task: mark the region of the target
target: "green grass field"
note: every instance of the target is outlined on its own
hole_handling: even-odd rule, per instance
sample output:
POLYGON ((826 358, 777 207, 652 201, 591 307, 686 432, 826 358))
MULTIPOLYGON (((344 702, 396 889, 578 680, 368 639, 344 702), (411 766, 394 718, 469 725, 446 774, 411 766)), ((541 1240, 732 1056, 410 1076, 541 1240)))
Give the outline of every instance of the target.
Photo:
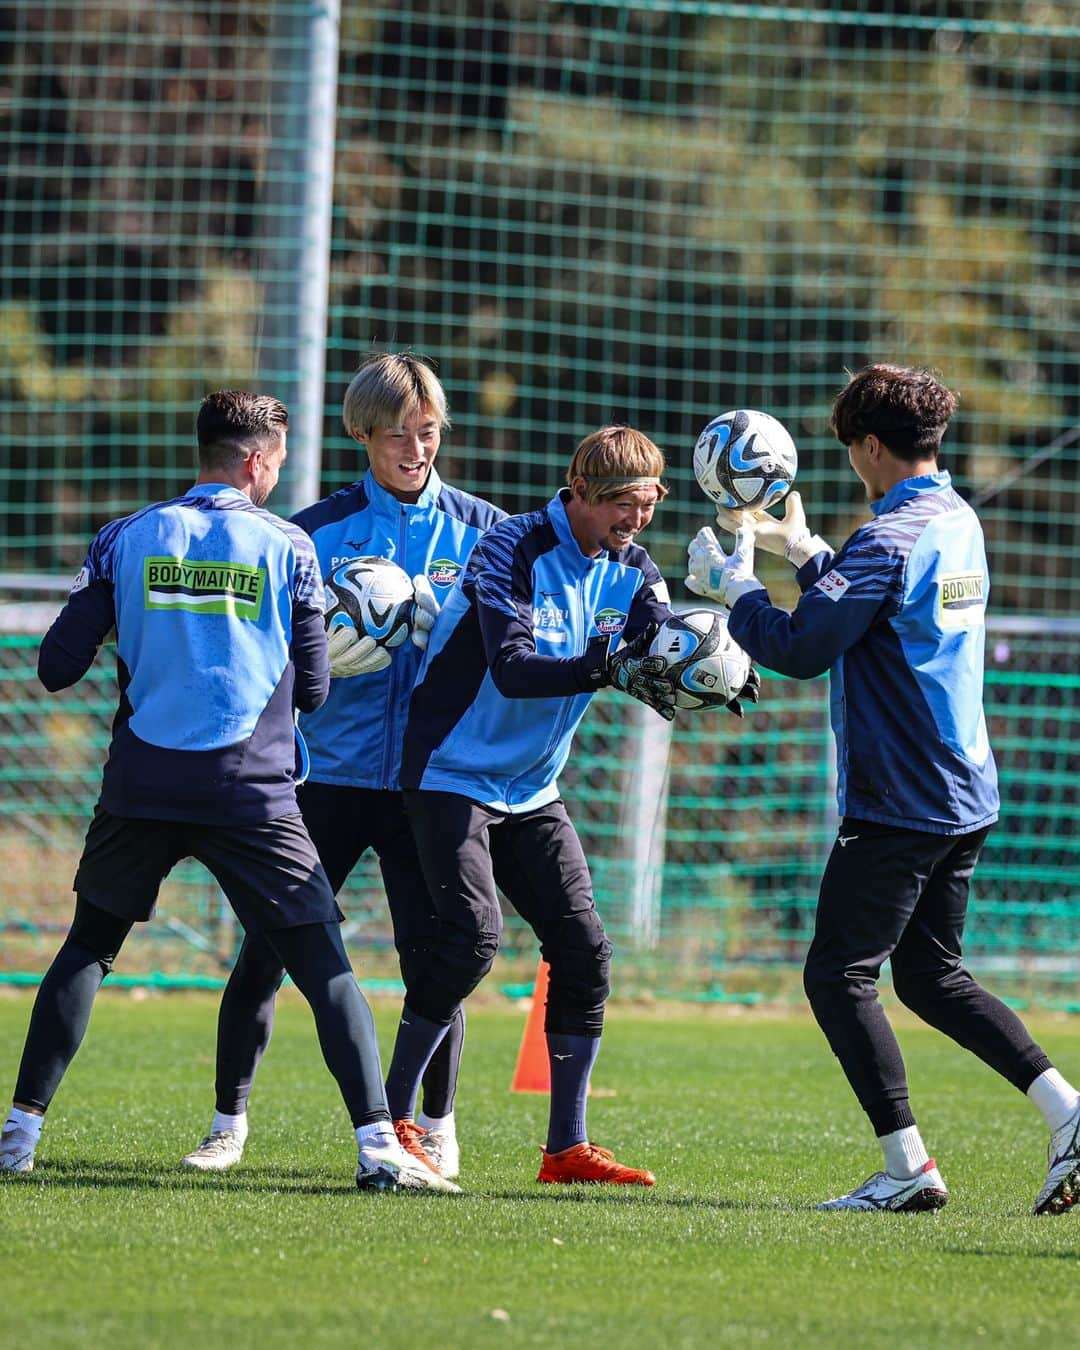
MULTIPOLYGON (((218 1177, 187 1174, 176 1162, 200 1137, 211 1113, 214 996, 100 997, 86 1042, 50 1113, 36 1171, 0 1183, 5 1292, 0 1320, 5 1345, 149 1347, 408 1346, 632 1346, 773 1345, 948 1346, 1064 1343, 1079 1314, 1080 1215, 1033 1219, 1028 1210, 1045 1168, 1043 1123, 1020 1095, 935 1033, 901 1022, 916 1111, 954 1197, 938 1216, 816 1214, 812 1203, 850 1187, 879 1166, 877 1148, 819 1033, 808 1017, 612 1008, 590 1107, 591 1137, 658 1174, 652 1191, 549 1190, 535 1183, 547 1098, 508 1093, 524 1014, 502 1005, 472 1011, 458 1110, 465 1196, 361 1196, 354 1189, 355 1146, 335 1089, 321 1062, 306 1007, 286 996, 251 1106, 252 1132, 243 1164, 218 1177)), ((30 994, 0 996, 0 1078, 10 1091, 30 1006, 30 994)), ((1033 1028, 1066 1073, 1080 1073, 1080 1022, 1048 1019, 1033 1028)), ((396 1008, 377 1006, 382 1044, 388 1047, 396 1008)))

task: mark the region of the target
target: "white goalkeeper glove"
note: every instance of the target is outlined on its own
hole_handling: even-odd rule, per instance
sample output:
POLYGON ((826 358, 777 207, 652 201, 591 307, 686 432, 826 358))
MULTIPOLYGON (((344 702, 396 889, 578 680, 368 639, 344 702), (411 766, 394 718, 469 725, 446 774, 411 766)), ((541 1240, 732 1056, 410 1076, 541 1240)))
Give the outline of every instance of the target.
POLYGON ((724 554, 711 527, 703 527, 688 546, 688 574, 684 582, 691 592, 731 608, 742 595, 765 588, 753 572, 754 560, 754 523, 752 517, 749 522, 741 524, 736 531, 735 545, 731 554, 724 554))
POLYGON ((786 558, 797 570, 821 551, 833 552, 831 546, 819 536, 812 534, 808 527, 800 493, 793 491, 787 495, 784 516, 780 520, 764 511, 738 511, 720 507, 717 511, 717 523, 724 529, 734 533, 746 523, 752 523, 754 527, 756 544, 768 553, 786 558))
POLYGON ((415 597, 411 638, 415 646, 421 650, 426 649, 432 628, 440 610, 440 606, 432 587, 426 575, 418 574, 412 578, 415 597))
POLYGON ((328 650, 331 677, 344 678, 372 673, 386 668, 391 662, 391 653, 384 647, 379 646, 370 635, 360 634, 352 626, 343 625, 334 629, 328 636, 328 650))

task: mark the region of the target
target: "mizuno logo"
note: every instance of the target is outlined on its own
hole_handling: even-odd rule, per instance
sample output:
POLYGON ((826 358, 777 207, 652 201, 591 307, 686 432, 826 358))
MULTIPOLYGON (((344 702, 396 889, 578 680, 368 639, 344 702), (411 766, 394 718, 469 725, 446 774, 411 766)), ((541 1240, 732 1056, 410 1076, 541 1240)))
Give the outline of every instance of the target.
POLYGON ((553 1053, 553 1058, 560 1061, 569 1059, 573 1058, 572 1053, 563 1054, 553 1053))
POLYGON ((852 835, 848 836, 838 835, 837 841, 841 847, 845 847, 847 843, 858 839, 859 835, 852 835))

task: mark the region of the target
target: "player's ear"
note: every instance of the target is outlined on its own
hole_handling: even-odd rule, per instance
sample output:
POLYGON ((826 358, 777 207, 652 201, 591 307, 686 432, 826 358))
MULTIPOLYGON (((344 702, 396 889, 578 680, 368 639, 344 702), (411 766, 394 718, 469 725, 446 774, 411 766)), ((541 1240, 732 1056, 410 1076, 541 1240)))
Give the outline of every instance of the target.
POLYGON ((571 494, 573 499, 583 504, 587 504, 586 491, 586 481, 583 476, 579 475, 574 477, 571 483, 571 494))

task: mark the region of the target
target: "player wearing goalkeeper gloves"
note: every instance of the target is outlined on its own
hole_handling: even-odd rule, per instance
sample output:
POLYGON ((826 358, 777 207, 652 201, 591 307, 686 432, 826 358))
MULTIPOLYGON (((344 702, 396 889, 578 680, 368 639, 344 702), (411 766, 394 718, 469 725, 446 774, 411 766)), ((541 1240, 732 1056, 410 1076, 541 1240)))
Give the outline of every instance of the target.
POLYGON ((400 777, 424 873, 439 916, 438 935, 409 976, 387 1087, 392 1116, 410 1118, 421 1077, 467 997, 492 967, 502 929, 497 885, 537 934, 550 974, 545 1026, 551 1070, 550 1121, 539 1180, 546 1182, 605 1182, 653 1185, 651 1172, 622 1165, 588 1140, 585 1122, 586 1092, 605 1016, 611 947, 595 908, 587 862, 556 783, 576 728, 594 691, 610 683, 671 716, 673 694, 663 680, 664 660, 645 655, 656 628, 670 613, 666 583, 636 539, 667 492, 661 481, 663 454, 644 434, 629 427, 611 425, 585 437, 572 458, 565 487, 544 508, 503 521, 481 539, 435 624, 410 706, 400 777), (628 645, 613 655, 620 636, 628 645))
MULTIPOLYGON (((343 408, 344 427, 368 452, 367 476, 298 513, 293 520, 313 538, 322 576, 355 557, 378 556, 392 560, 413 577, 417 601, 412 639, 390 651, 352 629, 337 630, 330 647, 331 692, 322 707, 304 713, 299 724, 310 754, 310 775, 297 795, 303 817, 336 895, 367 848, 378 855, 402 971, 405 976, 427 946, 435 921, 399 791, 398 766, 409 697, 433 618, 481 533, 506 515, 489 503, 444 484, 433 466, 448 419, 446 393, 432 368, 416 354, 375 354, 363 364, 346 391, 343 408)), ((196 1168, 220 1170, 240 1160, 247 1134, 247 1102, 257 1064, 270 1039, 276 994, 285 973, 274 949, 259 937, 247 936, 223 996, 218 1029, 215 1114, 207 1137, 183 1162, 196 1168)), ((424 1108, 418 1127, 407 1121, 398 1125, 403 1144, 416 1157, 433 1161, 444 1176, 456 1176, 459 1164, 453 1106, 464 1033, 464 1019, 459 1017, 424 1080, 424 1108)))
POLYGON ((1015 1014, 973 980, 962 964, 961 946, 971 876, 1000 803, 982 703, 984 624, 989 585, 981 525, 938 462, 939 446, 956 404, 955 396, 928 371, 875 364, 857 373, 834 401, 830 425, 867 492, 873 517, 835 552, 808 530, 799 496, 791 493, 784 519, 723 515, 719 523, 737 531, 735 551, 726 556, 707 529, 690 545, 689 589, 730 606, 729 632, 754 659, 781 673, 807 679, 830 669, 832 718, 837 744, 840 828, 822 879, 814 935, 803 975, 809 1003, 881 1143, 885 1168, 847 1194, 818 1206, 825 1209, 928 1210, 943 1206, 949 1194, 915 1124, 901 1051, 876 995, 881 964, 890 959, 895 993, 919 1017, 970 1050, 1032 1100, 1050 1127, 1049 1170, 1033 1212, 1058 1214, 1080 1196, 1080 1095, 1057 1071, 1015 1014), (803 595, 791 615, 773 606, 752 569, 755 541, 792 562, 803 595))
POLYGON ((325 1059, 338 1082, 360 1145, 357 1184, 364 1189, 456 1190, 406 1155, 395 1135, 387 1111, 372 1017, 352 974, 338 926, 342 916, 296 806, 293 707, 311 712, 324 701, 329 683, 321 578, 310 538, 262 509, 286 457, 287 410, 274 398, 224 390, 204 400, 196 422, 201 472, 189 492, 106 525, 96 537, 65 607, 41 642, 38 669, 43 685, 54 691, 75 684, 87 672, 107 634, 115 628, 120 700, 98 802, 75 880, 76 904, 71 930, 40 985, 20 1066, 12 1111, 0 1136, 0 1171, 29 1172, 48 1107, 83 1037, 96 993, 134 923, 151 918, 161 882, 178 860, 193 855, 213 872, 249 936, 267 945, 312 1006, 325 1059))

